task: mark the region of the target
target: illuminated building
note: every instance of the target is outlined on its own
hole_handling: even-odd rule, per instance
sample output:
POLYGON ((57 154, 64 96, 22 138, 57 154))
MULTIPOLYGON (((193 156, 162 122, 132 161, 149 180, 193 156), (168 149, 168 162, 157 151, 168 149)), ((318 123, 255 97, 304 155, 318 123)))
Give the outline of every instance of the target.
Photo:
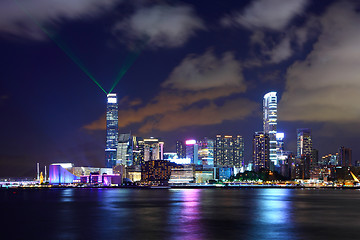
POLYGON ((206 138, 202 139, 204 140, 198 141, 198 164, 203 165, 214 165, 214 140, 206 138))
POLYGON ((264 95, 263 104, 263 123, 264 133, 269 135, 269 157, 270 161, 274 163, 274 165, 278 165, 277 160, 277 149, 276 151, 277 145, 276 137, 277 129, 277 97, 276 92, 270 92, 264 95))
POLYGON ((117 165, 131 166, 133 163, 133 138, 130 133, 128 134, 120 134, 118 139, 117 154, 117 165))
POLYGON ((195 180, 195 169, 193 164, 190 164, 186 165, 176 165, 172 166, 171 172, 171 176, 169 182, 169 183, 174 184, 193 183, 195 180))
POLYGON ((224 181, 224 180, 228 180, 233 174, 234 176, 234 168, 230 167, 221 167, 217 170, 219 171, 219 175, 218 179, 224 181))
POLYGON ((239 168, 244 166, 244 142, 242 136, 238 135, 235 137, 227 135, 223 136, 221 135, 217 135, 215 140, 214 149, 214 165, 217 166, 222 166, 235 167, 239 168))
POLYGON ((302 155, 310 156, 311 158, 312 152, 312 145, 311 130, 307 128, 302 128, 304 129, 297 129, 297 158, 301 158, 302 155))
POLYGON ((277 132, 276 134, 277 146, 276 151, 277 149, 277 157, 278 161, 284 161, 287 157, 287 156, 284 149, 284 133, 277 132))
POLYGON ((110 168, 116 165, 117 152, 118 138, 118 110, 117 97, 115 93, 111 93, 107 95, 107 103, 106 126, 106 138, 105 161, 105 166, 109 168, 110 168))
POLYGON ((192 164, 198 164, 198 143, 197 145, 196 140, 187 140, 185 141, 186 147, 186 158, 188 158, 190 159, 192 164))
POLYGON ((270 139, 268 134, 263 132, 255 132, 253 140, 253 162, 255 171, 258 171, 263 168, 268 169, 269 169, 270 165, 270 161, 269 154, 270 153, 269 148, 270 139))
POLYGON ((79 179, 79 177, 75 175, 71 172, 72 167, 73 169, 73 164, 69 163, 54 163, 49 166, 49 183, 52 184, 69 184, 74 182, 72 181, 79 179))
POLYGON ((140 166, 144 161, 144 142, 142 138, 138 137, 133 137, 133 165, 138 166, 140 166))
POLYGON ((164 146, 164 142, 158 141, 160 140, 152 137, 151 138, 145 139, 143 140, 144 144, 144 161, 157 160, 163 160, 164 156, 163 155, 164 151, 163 150, 164 146))
POLYGON ((196 170, 195 173, 195 182, 198 183, 209 183, 209 181, 214 180, 214 169, 212 170, 196 170))
POLYGON ((159 139, 151 137, 151 138, 144 139, 139 137, 133 137, 133 164, 138 166, 143 164, 147 161, 154 160, 163 160, 164 158, 164 142, 159 141, 159 139))
POLYGON ((164 155, 164 159, 162 160, 168 160, 170 161, 174 159, 178 159, 178 157, 177 153, 169 152, 167 153, 162 154, 164 155))
POLYGON ((311 165, 314 167, 319 165, 319 154, 318 150, 313 148, 312 150, 311 165))
POLYGON ((353 166, 352 161, 352 149, 348 148, 346 148, 342 146, 342 147, 339 148, 339 165, 346 167, 353 166))
POLYGON ((178 158, 186 158, 186 146, 184 142, 182 141, 178 141, 180 140, 176 141, 176 151, 178 158))
POLYGON ((170 178, 171 174, 172 165, 169 161, 163 160, 148 160, 150 161, 145 161, 145 163, 141 165, 141 181, 145 183, 167 183, 170 178))

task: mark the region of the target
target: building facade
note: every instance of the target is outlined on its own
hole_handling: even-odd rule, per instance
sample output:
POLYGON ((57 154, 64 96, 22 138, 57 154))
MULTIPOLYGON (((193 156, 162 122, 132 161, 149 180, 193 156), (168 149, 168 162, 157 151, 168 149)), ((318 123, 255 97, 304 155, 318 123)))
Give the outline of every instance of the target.
POLYGON ((263 130, 265 134, 268 134, 269 138, 269 156, 270 160, 274 165, 278 165, 277 158, 277 142, 276 138, 277 130, 277 93, 275 92, 270 92, 264 95, 263 104, 263 130))
POLYGON ((187 140, 185 141, 186 147, 186 158, 190 159, 191 164, 199 164, 198 161, 198 145, 196 141, 197 140, 192 139, 191 140, 187 140))
POLYGON ((235 167, 239 168, 244 166, 244 144, 243 137, 239 135, 235 137, 227 135, 223 136, 221 135, 217 135, 215 140, 214 149, 214 165, 217 166, 222 166, 235 167))
POLYGON ((255 171, 258 171, 263 168, 265 169, 269 169, 270 165, 270 150, 269 146, 270 142, 270 138, 268 134, 263 132, 255 132, 253 140, 253 162, 255 171))
POLYGON ((107 102, 106 125, 106 137, 105 160, 105 165, 108 169, 116 165, 117 154, 118 138, 118 109, 117 96, 115 93, 111 93, 107 95, 107 102))
POLYGON ((347 167, 355 165, 352 162, 352 149, 348 148, 346 148, 343 146, 339 148, 339 165, 343 166, 341 167, 347 167))
POLYGON ((303 128, 301 129, 297 129, 297 155, 296 157, 300 159, 303 155, 312 157, 312 143, 311 130, 307 128, 303 128))
POLYGON ((214 165, 214 140, 206 138, 202 139, 204 140, 198 141, 198 163, 201 165, 214 165))
POLYGON ((177 140, 176 143, 176 151, 178 158, 186 158, 186 146, 184 142, 179 140, 177 140))
POLYGON ((117 165, 131 166, 133 163, 133 139, 130 133, 126 134, 120 134, 118 138, 117 157, 117 165))

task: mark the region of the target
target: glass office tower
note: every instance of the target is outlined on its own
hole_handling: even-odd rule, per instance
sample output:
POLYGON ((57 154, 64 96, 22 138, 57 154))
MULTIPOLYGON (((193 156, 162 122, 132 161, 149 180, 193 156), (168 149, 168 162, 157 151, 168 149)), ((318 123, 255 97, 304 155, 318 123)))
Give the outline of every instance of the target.
POLYGON ((270 160, 274 165, 278 165, 277 158, 277 142, 276 138, 277 128, 277 97, 276 92, 270 92, 266 94, 265 94, 263 102, 263 121, 264 133, 269 135, 269 144, 270 160))
POLYGON ((116 165, 117 156, 118 136, 118 109, 117 96, 115 93, 111 93, 107 95, 107 102, 106 125, 106 138, 105 161, 105 166, 109 168, 111 168, 116 165))

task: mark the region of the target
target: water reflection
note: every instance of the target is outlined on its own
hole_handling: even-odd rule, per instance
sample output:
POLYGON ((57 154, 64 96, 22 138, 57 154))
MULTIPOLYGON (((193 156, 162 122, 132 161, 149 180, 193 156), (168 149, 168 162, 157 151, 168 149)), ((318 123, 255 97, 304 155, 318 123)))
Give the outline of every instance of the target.
POLYGON ((175 217, 176 221, 170 221, 174 224, 173 229, 175 230, 175 234, 173 236, 174 239, 189 239, 190 237, 194 239, 204 239, 203 233, 203 229, 201 221, 201 209, 200 211, 201 189, 185 189, 175 193, 180 194, 180 207, 177 203, 174 208, 173 206, 171 217, 175 217))
POLYGON ((292 206, 290 203, 290 198, 294 190, 288 189, 260 189, 257 192, 256 202, 254 212, 253 224, 251 229, 249 233, 250 239, 298 239, 297 235, 295 231, 293 216, 293 211, 292 206))

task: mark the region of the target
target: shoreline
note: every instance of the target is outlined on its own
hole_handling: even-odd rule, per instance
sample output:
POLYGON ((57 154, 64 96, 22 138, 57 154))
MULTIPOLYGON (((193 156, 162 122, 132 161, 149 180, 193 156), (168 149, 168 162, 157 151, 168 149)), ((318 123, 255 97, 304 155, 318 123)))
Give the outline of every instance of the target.
POLYGON ((341 190, 346 189, 350 189, 355 190, 360 189, 360 186, 281 186, 261 185, 257 186, 253 185, 229 186, 217 186, 213 185, 197 186, 185 186, 187 185, 179 186, 66 186, 63 185, 59 186, 27 186, 5 187, 0 187, 0 191, 3 190, 27 189, 86 189, 263 189, 267 188, 274 189, 337 189, 341 190))

